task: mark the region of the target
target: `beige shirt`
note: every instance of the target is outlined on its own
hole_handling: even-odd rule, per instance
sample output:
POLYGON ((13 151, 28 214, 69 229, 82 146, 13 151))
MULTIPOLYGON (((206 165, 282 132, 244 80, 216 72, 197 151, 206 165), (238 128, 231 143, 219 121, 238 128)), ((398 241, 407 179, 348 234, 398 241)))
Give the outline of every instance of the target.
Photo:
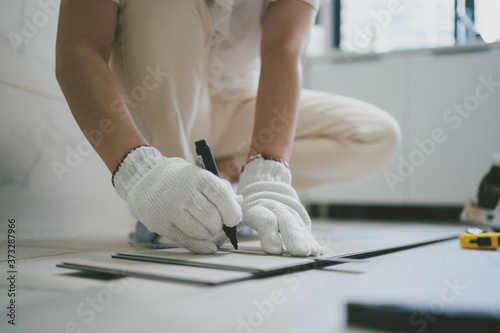
MULTIPOLYGON (((257 87, 260 63, 260 42, 262 33, 261 24, 266 14, 270 2, 279 0, 206 0, 211 13, 214 30, 211 47, 212 51, 209 72, 209 86, 211 94, 214 95, 222 91, 233 90, 243 90, 257 87)), ((321 0, 300 0, 308 3, 318 11, 321 0)), ((119 4, 119 0, 111 0, 119 4)))

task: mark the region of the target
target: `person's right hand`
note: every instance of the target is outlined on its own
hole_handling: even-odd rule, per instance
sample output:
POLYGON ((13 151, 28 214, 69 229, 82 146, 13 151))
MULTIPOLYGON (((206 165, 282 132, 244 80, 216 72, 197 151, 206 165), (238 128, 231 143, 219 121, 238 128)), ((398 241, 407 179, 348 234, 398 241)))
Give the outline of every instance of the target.
POLYGON ((187 162, 180 158, 166 158, 156 149, 152 147, 139 147, 128 154, 118 167, 113 177, 113 183, 118 193, 126 202, 131 213, 151 231, 176 242, 181 246, 195 253, 215 253, 217 248, 212 239, 221 233, 223 224, 229 227, 236 226, 242 220, 241 203, 241 197, 235 194, 229 182, 219 178, 211 173, 187 162))
POLYGON ((262 249, 268 254, 282 254, 285 246, 288 252, 295 256, 317 256, 323 252, 323 248, 317 241, 311 231, 311 220, 305 208, 301 203, 295 190, 291 185, 292 176, 288 166, 283 163, 259 155, 247 163, 240 175, 238 191, 243 197, 242 209, 243 215, 242 225, 246 225, 258 232, 262 249))

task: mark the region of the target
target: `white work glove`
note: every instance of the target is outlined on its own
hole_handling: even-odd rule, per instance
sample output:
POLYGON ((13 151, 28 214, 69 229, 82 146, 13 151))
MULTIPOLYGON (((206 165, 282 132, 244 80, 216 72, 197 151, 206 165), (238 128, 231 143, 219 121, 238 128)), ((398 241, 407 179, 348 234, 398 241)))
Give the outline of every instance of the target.
POLYGON ((318 255, 322 252, 322 248, 318 243, 311 232, 311 221, 306 210, 300 202, 296 192, 291 185, 291 174, 287 166, 280 162, 272 160, 265 160, 261 156, 250 161, 244 168, 240 176, 237 192, 243 196, 242 212, 243 216, 242 225, 246 225, 256 230, 260 238, 262 249, 269 254, 282 254, 284 245, 291 255, 300 256, 318 255))
POLYGON ((221 234, 223 223, 230 227, 235 226, 240 223, 242 217, 241 208, 241 197, 235 194, 229 182, 219 178, 211 173, 187 162, 180 158, 166 158, 156 149, 152 147, 139 147, 128 154, 119 166, 114 175, 114 185, 119 195, 125 200, 132 215, 142 222, 149 230, 178 243, 181 246, 195 253, 216 253, 217 247, 211 239, 221 234))

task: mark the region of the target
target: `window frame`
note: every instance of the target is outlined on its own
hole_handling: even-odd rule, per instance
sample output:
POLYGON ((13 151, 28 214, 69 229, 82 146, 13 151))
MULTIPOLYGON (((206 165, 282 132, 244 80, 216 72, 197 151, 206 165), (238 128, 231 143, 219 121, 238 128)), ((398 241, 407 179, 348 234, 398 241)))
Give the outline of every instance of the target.
MULTIPOLYGON (((333 24, 332 23, 331 45, 334 50, 341 50, 340 46, 342 41, 341 40, 341 16, 342 0, 331 0, 332 4, 331 8, 332 12, 333 24)), ((465 3, 466 14, 473 23, 475 22, 475 0, 455 0, 454 11, 455 22, 454 23, 454 35, 455 43, 456 45, 459 37, 458 34, 460 17, 458 14, 458 8, 461 4, 460 2, 464 1, 465 3)), ((477 33, 476 38, 480 37, 477 33)))

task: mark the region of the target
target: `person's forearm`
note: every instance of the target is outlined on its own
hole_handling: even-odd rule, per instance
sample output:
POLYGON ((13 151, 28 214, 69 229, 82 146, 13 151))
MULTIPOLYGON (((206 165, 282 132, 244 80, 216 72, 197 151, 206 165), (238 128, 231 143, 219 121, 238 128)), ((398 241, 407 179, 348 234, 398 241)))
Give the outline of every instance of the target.
POLYGON ((263 154, 288 161, 290 159, 298 115, 298 104, 302 80, 300 57, 296 54, 286 49, 275 48, 261 57, 261 74, 257 98, 255 120, 251 146, 249 155, 263 154))
POLYGON ((87 138, 104 162, 110 171, 114 170, 125 154, 131 149, 147 143, 133 122, 124 103, 118 86, 112 73, 104 59, 96 52, 83 46, 80 48, 76 48, 58 55, 57 68, 57 78, 71 110, 73 116, 87 138))

